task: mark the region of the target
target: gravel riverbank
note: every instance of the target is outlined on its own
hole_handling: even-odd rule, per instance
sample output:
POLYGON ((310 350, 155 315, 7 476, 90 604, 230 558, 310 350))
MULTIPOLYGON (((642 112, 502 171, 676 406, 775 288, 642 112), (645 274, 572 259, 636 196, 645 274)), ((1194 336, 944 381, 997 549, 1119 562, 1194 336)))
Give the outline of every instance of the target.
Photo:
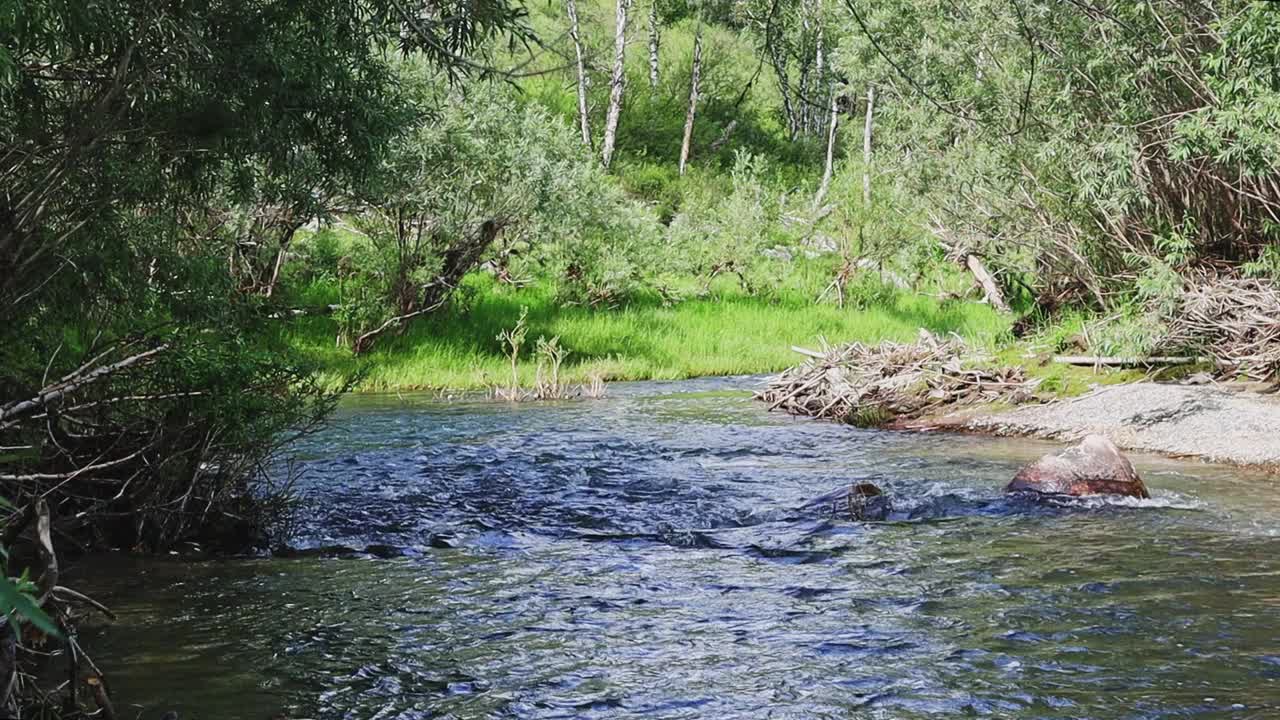
POLYGON ((909 422, 907 426, 918 429, 929 428, 1028 436, 1059 440, 1074 440, 1092 433, 1104 435, 1123 448, 1183 457, 1195 457, 1212 462, 1280 469, 1280 395, 1241 390, 1228 385, 1179 385, 1146 382, 1097 388, 1086 395, 1045 404, 1023 406, 1006 412, 974 411, 909 422))

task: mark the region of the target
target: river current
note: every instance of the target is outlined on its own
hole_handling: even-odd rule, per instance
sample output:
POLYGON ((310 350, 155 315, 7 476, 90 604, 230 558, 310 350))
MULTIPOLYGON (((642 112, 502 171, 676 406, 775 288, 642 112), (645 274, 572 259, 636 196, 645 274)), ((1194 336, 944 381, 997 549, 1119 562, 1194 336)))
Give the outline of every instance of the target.
POLYGON ((1063 507, 1006 502, 1000 490, 1021 464, 1056 446, 1025 441, 865 430, 774 414, 749 399, 750 379, 611 385, 607 399, 512 405, 482 402, 440 403, 420 397, 357 397, 344 404, 332 427, 296 448, 303 503, 295 545, 360 549, 357 558, 250 559, 189 563, 110 557, 88 558, 69 571, 68 581, 117 609, 118 622, 86 628, 81 638, 107 674, 122 717, 158 718, 166 710, 199 719, 335 718, 832 718, 905 719, 951 717, 1134 719, 1280 718, 1280 482, 1263 475, 1137 455, 1132 457, 1153 493, 1151 501, 1086 501, 1063 507), (855 481, 874 482, 893 496, 898 522, 855 523, 806 505, 814 498, 855 481))

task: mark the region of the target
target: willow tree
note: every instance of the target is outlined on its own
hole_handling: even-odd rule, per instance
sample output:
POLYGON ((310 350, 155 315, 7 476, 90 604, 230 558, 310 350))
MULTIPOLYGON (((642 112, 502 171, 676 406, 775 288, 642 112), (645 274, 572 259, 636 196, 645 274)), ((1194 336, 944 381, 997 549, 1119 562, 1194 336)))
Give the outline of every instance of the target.
POLYGON ((1064 4, 1042 0, 989 0, 960 4, 942 0, 875 2, 845 0, 837 65, 850 86, 876 87, 877 177, 892 178, 957 260, 973 252, 984 254, 1006 288, 1028 286, 1048 303, 1071 299, 1103 306, 1126 298, 1202 263, 1259 261, 1280 237, 1280 153, 1273 139, 1280 128, 1280 80, 1275 72, 1280 13, 1272 3, 1228 0, 1194 3, 1124 0, 1064 4))
MULTIPOLYGON (((133 0, 80 3, 37 0, 8 6, 0 17, 0 316, 0 444, 0 485, 20 512, 0 515, 7 541, 31 542, 16 533, 38 497, 46 501, 54 537, 88 546, 163 548, 189 538, 214 546, 238 547, 261 540, 272 506, 266 463, 289 439, 315 425, 333 405, 333 395, 318 386, 307 362, 273 342, 271 298, 244 292, 237 266, 248 244, 277 247, 291 226, 331 194, 358 184, 379 161, 384 147, 422 111, 403 94, 388 63, 395 54, 412 54, 455 78, 484 68, 478 53, 491 38, 521 23, 522 11, 499 0, 466 3, 429 15, 395 0, 234 0, 216 3, 161 3, 133 0), (283 220, 239 220, 259 213, 283 220)), ((11 701, 10 666, 0 669, 1 705, 11 701)))
MULTIPOLYGON (((0 11, 0 316, 0 484, 18 512, 0 511, 6 542, 37 542, 17 533, 41 498, 54 537, 88 546, 164 549, 183 539, 238 548, 263 540, 274 491, 263 468, 284 443, 322 420, 335 398, 317 385, 309 363, 274 342, 272 299, 252 290, 274 271, 278 250, 300 219, 318 211, 328 197, 359 185, 380 162, 385 147, 431 109, 406 96, 390 65, 396 55, 412 55, 453 79, 486 70, 482 51, 501 33, 522 34, 523 10, 502 0, 457 1, 430 8, 400 0, 228 0, 216 3, 109 0, 94 3, 30 0, 0 11), (245 282, 246 262, 257 280, 245 282)), ((12 702, 11 665, 0 669, 0 707, 12 702)))

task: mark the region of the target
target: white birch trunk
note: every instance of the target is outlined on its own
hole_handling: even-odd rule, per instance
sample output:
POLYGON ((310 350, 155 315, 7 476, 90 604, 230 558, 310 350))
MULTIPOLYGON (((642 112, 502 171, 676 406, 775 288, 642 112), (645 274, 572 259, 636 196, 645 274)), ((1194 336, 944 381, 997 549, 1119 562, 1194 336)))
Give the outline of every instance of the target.
POLYGON ((695 35, 694 55, 691 76, 691 87, 688 107, 679 162, 679 174, 684 176, 686 169, 691 147, 692 134, 695 120, 696 109, 699 93, 701 57, 702 52, 701 39, 701 27, 695 35))
POLYGON ((798 96, 800 101, 798 114, 799 130, 802 135, 811 132, 812 100, 810 96, 811 90, 811 60, 808 52, 811 35, 811 4, 806 0, 801 0, 800 5, 801 31, 799 45, 797 49, 799 57, 799 75, 798 96))
POLYGON ((649 78, 651 89, 656 89, 659 82, 659 42, 660 42, 656 0, 651 0, 649 11, 649 36, 648 40, 649 60, 649 78))
POLYGON ((616 135, 623 99, 625 80, 625 63, 626 30, 630 0, 616 0, 615 47, 615 53, 611 80, 610 97, 602 148, 602 163, 606 169, 610 166, 616 142, 616 135))
POLYGON ((576 59, 578 110, 580 128, 583 144, 591 148, 591 136, 589 122, 587 91, 587 81, 583 46, 581 42, 578 17, 576 6, 576 0, 566 0, 568 16, 570 21, 570 34, 574 44, 576 59))
POLYGON ((871 204, 871 177, 872 143, 873 113, 875 97, 875 91, 874 86, 868 86, 863 142, 863 198, 865 206, 871 204))
POLYGON ((833 174, 834 149, 838 120, 838 93, 833 82, 831 93, 830 114, 827 129, 827 141, 824 171, 820 186, 814 200, 814 209, 820 208, 829 189, 833 174))
MULTIPOLYGON (((821 23, 821 15, 817 25, 815 59, 815 77, 814 88, 820 88, 825 86, 824 71, 825 62, 824 51, 824 40, 821 23)), ((812 107, 811 112, 813 116, 812 125, 812 131, 816 133, 822 131, 824 118, 822 118, 818 107, 812 107)), ((821 4, 818 9, 821 11, 821 4)))

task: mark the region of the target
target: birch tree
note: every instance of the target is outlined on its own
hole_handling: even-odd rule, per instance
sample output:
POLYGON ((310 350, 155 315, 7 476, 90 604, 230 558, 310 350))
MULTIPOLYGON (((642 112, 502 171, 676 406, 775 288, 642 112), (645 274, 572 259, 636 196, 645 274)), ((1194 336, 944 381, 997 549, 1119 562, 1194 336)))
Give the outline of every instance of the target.
POLYGON ((821 182, 818 191, 815 196, 814 205, 815 210, 821 206, 829 189, 833 174, 834 156, 834 150, 838 121, 839 95, 834 84, 830 93, 830 114, 827 129, 827 140, 824 170, 821 182))
POLYGON ((868 86, 863 141, 863 196, 864 204, 871 205, 871 177, 873 117, 875 98, 875 86, 868 86))
POLYGON ((566 0, 568 17, 570 22, 570 35, 574 45, 576 62, 577 93, 579 122, 583 144, 590 147, 592 143, 590 132, 587 93, 587 78, 586 74, 584 52, 581 40, 576 4, 576 0, 566 0))
POLYGON ((679 162, 679 174, 684 176, 690 152, 697 104, 699 98, 702 49, 702 30, 700 24, 695 36, 689 101, 684 130, 679 162))
POLYGON ((610 97, 602 146, 602 163, 606 169, 610 167, 616 143, 617 128, 620 117, 623 100, 625 81, 625 65, 626 33, 630 0, 616 0, 615 38, 614 59, 610 85, 610 97))
POLYGON ((657 10, 657 0, 650 0, 648 21, 649 25, 648 45, 649 55, 649 78, 651 90, 656 90, 659 82, 659 52, 660 34, 657 10))

